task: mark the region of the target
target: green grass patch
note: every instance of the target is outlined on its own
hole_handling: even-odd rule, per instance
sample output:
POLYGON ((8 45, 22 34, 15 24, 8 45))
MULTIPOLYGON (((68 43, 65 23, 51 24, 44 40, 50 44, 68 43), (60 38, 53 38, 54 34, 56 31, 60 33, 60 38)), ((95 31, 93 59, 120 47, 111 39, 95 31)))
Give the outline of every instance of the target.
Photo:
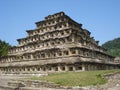
POLYGON ((98 71, 91 71, 77 72, 67 72, 63 73, 49 74, 48 76, 38 77, 33 77, 30 79, 35 80, 41 80, 51 82, 55 82, 53 83, 59 84, 65 86, 85 86, 94 85, 98 85, 103 84, 107 82, 108 81, 104 79, 103 76, 105 74, 111 73, 120 72, 120 70, 100 70, 98 71))

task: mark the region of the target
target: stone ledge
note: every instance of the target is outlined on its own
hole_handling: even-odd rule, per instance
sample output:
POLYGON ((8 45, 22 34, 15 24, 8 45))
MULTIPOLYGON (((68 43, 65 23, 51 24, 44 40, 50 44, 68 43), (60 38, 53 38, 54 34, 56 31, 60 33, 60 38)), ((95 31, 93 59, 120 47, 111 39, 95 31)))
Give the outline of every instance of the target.
POLYGON ((16 88, 17 87, 8 86, 4 85, 5 86, 1 85, 3 86, 0 86, 0 90, 15 90, 16 88))

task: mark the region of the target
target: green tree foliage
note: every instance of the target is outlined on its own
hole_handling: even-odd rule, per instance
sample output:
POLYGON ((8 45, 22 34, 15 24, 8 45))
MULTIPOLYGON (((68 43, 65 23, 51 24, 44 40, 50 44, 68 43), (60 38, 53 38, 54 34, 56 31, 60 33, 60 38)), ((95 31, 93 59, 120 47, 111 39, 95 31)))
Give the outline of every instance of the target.
POLYGON ((108 52, 107 50, 108 54, 115 56, 119 56, 120 58, 120 38, 117 38, 113 40, 107 42, 102 45, 104 48, 108 49, 108 52))
POLYGON ((11 46, 10 47, 9 43, 7 43, 4 41, 0 40, 0 57, 5 56, 8 54, 8 50, 11 46))

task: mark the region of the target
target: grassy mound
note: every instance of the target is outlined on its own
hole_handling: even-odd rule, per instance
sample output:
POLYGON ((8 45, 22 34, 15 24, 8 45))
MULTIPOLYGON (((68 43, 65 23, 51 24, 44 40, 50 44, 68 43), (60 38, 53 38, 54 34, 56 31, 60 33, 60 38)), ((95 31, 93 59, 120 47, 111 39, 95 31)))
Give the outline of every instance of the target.
POLYGON ((50 82, 52 82, 65 86, 83 86, 96 85, 103 84, 107 82, 108 81, 104 79, 103 76, 105 74, 118 72, 119 71, 120 73, 120 70, 101 70, 97 71, 92 71, 78 72, 69 72, 63 73, 51 74, 47 76, 39 77, 33 77, 32 80, 42 80, 50 82))

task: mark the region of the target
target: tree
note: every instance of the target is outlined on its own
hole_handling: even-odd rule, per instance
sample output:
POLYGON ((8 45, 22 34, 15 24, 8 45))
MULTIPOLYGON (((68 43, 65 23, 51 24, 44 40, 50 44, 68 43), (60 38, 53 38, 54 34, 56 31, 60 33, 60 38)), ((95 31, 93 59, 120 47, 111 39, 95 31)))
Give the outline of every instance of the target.
POLYGON ((5 41, 0 40, 0 57, 5 56, 8 54, 8 51, 11 46, 12 45, 8 45, 10 44, 5 42, 5 41))

